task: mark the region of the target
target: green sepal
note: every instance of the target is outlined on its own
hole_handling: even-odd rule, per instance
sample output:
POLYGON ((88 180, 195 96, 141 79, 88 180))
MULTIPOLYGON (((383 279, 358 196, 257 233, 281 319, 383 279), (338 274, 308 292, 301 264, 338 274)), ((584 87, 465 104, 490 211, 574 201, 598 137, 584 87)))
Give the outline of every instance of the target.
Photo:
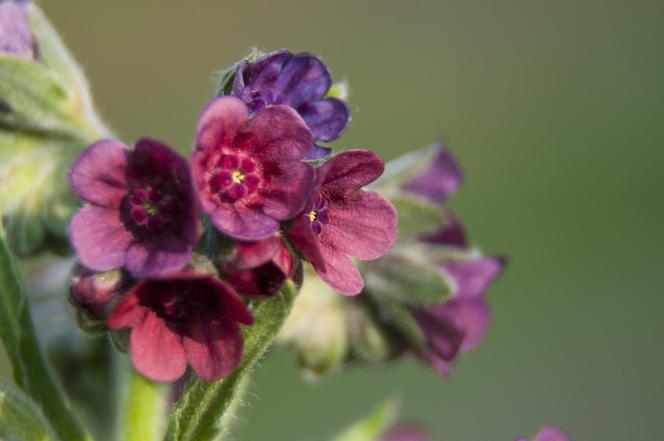
POLYGON ((296 293, 295 285, 289 280, 278 294, 257 304, 253 310, 254 324, 243 329, 244 339, 244 354, 241 362, 233 373, 224 379, 210 384, 198 378, 193 380, 172 412, 165 440, 172 441, 214 440, 226 429, 222 423, 233 409, 233 404, 243 390, 243 384, 262 356, 271 346, 277 334, 290 312, 296 293))
POLYGON ((236 71, 239 63, 236 63, 229 67, 220 70, 215 73, 215 87, 214 96, 227 96, 231 94, 236 71))
POLYGON ((405 241, 423 233, 432 232, 442 227, 447 221, 442 209, 426 201, 414 197, 394 196, 389 199, 397 210, 399 217, 399 226, 398 241, 405 241))
POLYGON ((398 405, 394 400, 390 400, 372 411, 371 413, 355 423, 333 438, 332 441, 378 441, 379 437, 386 432, 396 419, 398 411, 398 405))
POLYGON ((363 272, 367 289, 379 302, 385 299, 397 301, 406 305, 417 306, 422 306, 438 304, 449 298, 452 293, 452 288, 440 267, 417 247, 409 246, 408 248, 394 249, 387 255, 377 260, 363 263, 363 272))
POLYGON ((389 359, 392 354, 392 345, 389 337, 384 330, 375 320, 363 305, 353 305, 348 307, 348 328, 350 352, 352 359, 362 362, 375 363, 383 362, 389 359))
POLYGON ((426 168, 431 162, 435 155, 439 150, 441 144, 434 144, 434 145, 413 151, 391 161, 386 164, 384 173, 376 182, 371 185, 372 189, 381 193, 391 198, 402 194, 402 186, 409 180, 426 168))
POLYGON ((0 384, 0 438, 4 441, 59 441, 39 407, 23 392, 7 385, 0 384))
POLYGON ((420 349, 425 346, 425 337, 419 325, 408 308, 402 304, 396 301, 387 299, 376 300, 378 304, 378 309, 377 316, 380 322, 394 330, 410 347, 420 349))

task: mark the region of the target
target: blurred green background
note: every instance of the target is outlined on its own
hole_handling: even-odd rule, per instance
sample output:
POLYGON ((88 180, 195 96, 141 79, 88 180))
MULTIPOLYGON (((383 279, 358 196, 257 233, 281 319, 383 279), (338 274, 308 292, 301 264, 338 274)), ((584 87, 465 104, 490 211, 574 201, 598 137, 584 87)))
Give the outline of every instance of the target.
POLYGON ((312 385, 302 380, 289 353, 275 352, 261 365, 238 421, 236 440, 321 441, 389 396, 401 396, 405 416, 428 425, 438 440, 471 441, 510 440, 550 422, 561 426, 579 440, 660 440, 664 392, 662 340, 662 215, 664 70, 664 3, 660 1, 419 1, 234 1, 117 0, 113 1, 61 0, 41 3, 87 71, 103 116, 128 143, 143 135, 160 138, 184 150, 190 147, 198 114, 212 92, 212 72, 241 58, 253 45, 265 51, 284 47, 320 53, 338 78, 350 80, 353 124, 336 148, 363 147, 374 149, 389 159, 444 135, 466 171, 466 184, 451 203, 464 219, 473 240, 488 253, 509 253, 511 266, 489 293, 496 319, 485 343, 462 359, 447 380, 410 360, 382 369, 345 371, 312 385))

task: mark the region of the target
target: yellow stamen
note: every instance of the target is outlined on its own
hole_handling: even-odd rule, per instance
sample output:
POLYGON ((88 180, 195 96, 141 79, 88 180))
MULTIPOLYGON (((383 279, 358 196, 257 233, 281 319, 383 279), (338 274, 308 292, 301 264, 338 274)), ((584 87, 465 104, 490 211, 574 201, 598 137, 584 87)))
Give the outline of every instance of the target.
POLYGON ((153 216, 157 214, 158 210, 156 206, 153 204, 148 202, 144 204, 143 205, 143 209, 149 214, 147 215, 153 216))
POLYGON ((232 173, 232 179, 233 183, 238 184, 239 184, 243 183, 245 179, 245 175, 239 170, 234 170, 232 173))
POLYGON ((317 216, 317 212, 315 210, 311 210, 308 214, 308 216, 310 220, 310 222, 314 222, 315 221, 317 216))

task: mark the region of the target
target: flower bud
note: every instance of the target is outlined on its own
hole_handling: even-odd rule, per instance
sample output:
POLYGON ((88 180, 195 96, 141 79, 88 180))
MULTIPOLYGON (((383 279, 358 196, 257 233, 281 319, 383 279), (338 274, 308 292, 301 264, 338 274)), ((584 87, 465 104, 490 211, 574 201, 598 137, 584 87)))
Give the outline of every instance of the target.
POLYGON ((0 54, 12 55, 24 59, 31 60, 35 58, 36 51, 27 11, 27 2, 23 1, 10 0, 8 1, 0 2, 0 54))
POLYGON ((74 271, 70 291, 69 301, 77 309, 77 319, 80 327, 85 331, 95 334, 106 330, 105 321, 117 300, 121 297, 131 284, 129 277, 120 270, 104 272, 94 272, 79 265, 74 271))

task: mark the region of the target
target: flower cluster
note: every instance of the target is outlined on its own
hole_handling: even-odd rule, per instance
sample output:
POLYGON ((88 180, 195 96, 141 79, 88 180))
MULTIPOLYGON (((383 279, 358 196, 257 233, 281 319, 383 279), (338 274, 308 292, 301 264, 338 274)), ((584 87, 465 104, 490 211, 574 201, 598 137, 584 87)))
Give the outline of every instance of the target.
POLYGON ((200 115, 194 151, 190 162, 166 145, 153 139, 140 139, 133 149, 116 140, 102 140, 88 147, 70 169, 70 189, 85 203, 70 223, 70 241, 85 269, 72 286, 71 303, 85 310, 85 316, 103 320, 114 333, 130 328, 129 345, 135 368, 154 381, 171 382, 183 376, 188 363, 201 379, 213 381, 231 374, 242 358, 243 340, 240 325, 251 326, 254 320, 246 301, 276 294, 287 279, 294 277, 302 259, 308 261, 323 280, 341 294, 352 296, 363 291, 364 281, 353 259, 370 260, 388 253, 397 236, 397 211, 385 197, 362 189, 382 175, 384 163, 376 154, 365 150, 349 150, 327 158, 328 149, 315 143, 338 138, 351 120, 348 105, 338 98, 326 97, 332 81, 326 65, 314 55, 278 51, 255 59, 242 61, 236 68, 231 94, 211 100, 200 115), (110 272, 121 275, 122 283, 102 283, 110 272))
MULTIPOLYGON (((490 323, 491 312, 484 294, 492 282, 501 272, 505 263, 505 257, 489 257, 470 247, 463 227, 458 217, 443 204, 457 191, 463 180, 460 168, 448 149, 436 144, 433 148, 413 153, 388 165, 388 172, 374 185, 390 196, 399 210, 400 230, 398 243, 387 255, 361 266, 362 275, 367 282, 363 295, 355 298, 339 298, 333 291, 307 279, 290 318, 280 336, 281 342, 295 349, 305 370, 314 374, 322 374, 344 363, 358 362, 369 363, 388 361, 406 352, 411 352, 443 374, 449 374, 452 362, 459 354, 469 351, 482 341, 490 323)), ((316 256, 307 245, 306 238, 290 234, 292 241, 300 246, 317 270, 316 256)), ((355 241, 355 256, 375 257, 362 241, 355 241)), ((368 222, 359 231, 379 235, 368 222)), ((373 180, 371 167, 364 166, 367 181, 373 180)), ((362 202, 366 210, 373 209, 370 198, 362 202)), ((322 189, 336 195, 341 192, 324 185, 322 189)), ((345 285, 355 283, 346 270, 345 285)), ((312 195, 314 205, 320 203, 317 195, 312 195)), ((312 248, 324 258, 327 252, 312 248)), ((344 288, 328 282, 335 291, 344 288)), ((362 276, 357 273, 357 283, 362 283, 362 276)), ((335 232, 337 238, 347 233, 335 232)), ((327 281, 325 272, 317 271, 327 281)), ((365 153, 368 163, 370 153, 365 153)), ((377 206, 374 213, 379 214, 377 206)))

